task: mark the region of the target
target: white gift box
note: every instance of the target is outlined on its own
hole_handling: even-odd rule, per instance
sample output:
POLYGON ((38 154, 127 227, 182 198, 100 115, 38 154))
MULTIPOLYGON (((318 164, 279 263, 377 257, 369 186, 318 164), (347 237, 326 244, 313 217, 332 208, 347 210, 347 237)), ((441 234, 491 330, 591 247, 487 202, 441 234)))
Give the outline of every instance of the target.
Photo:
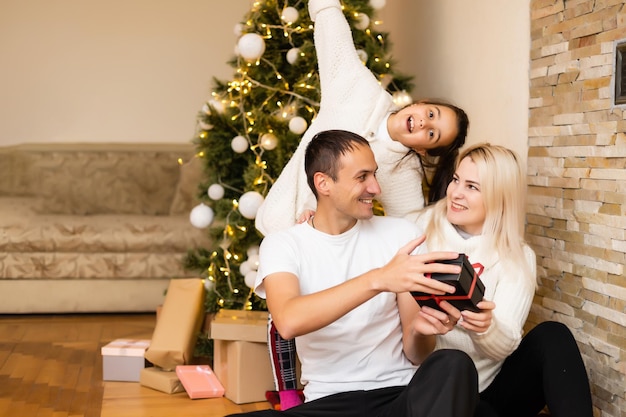
POLYGON ((145 359, 144 355, 146 350, 150 344, 150 340, 128 339, 117 339, 102 347, 101 352, 103 360, 103 381, 120 381, 139 382, 141 370, 150 365, 145 359))

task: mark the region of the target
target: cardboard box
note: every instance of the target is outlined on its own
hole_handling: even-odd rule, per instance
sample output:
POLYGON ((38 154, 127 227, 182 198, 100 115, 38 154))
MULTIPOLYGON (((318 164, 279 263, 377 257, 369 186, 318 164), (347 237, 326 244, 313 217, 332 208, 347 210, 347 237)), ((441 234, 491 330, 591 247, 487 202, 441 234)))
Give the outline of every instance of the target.
POLYGON ((198 333, 204 317, 204 300, 206 291, 202 279, 172 279, 169 284, 164 303, 157 321, 150 346, 146 352, 145 357, 152 363, 166 370, 174 371, 177 365, 187 364, 192 359, 198 333))
POLYGON ((249 311, 220 309, 216 314, 210 326, 210 334, 212 339, 227 340, 233 340, 267 343, 267 337, 269 313, 264 311, 249 311))
POLYGON ((454 264, 460 265, 462 268, 460 274, 447 274, 435 273, 430 275, 430 278, 439 280, 456 288, 455 294, 434 295, 421 292, 411 292, 415 300, 422 306, 428 306, 440 310, 439 302, 443 300, 447 301, 461 311, 465 310, 476 311, 481 311, 475 305, 482 300, 484 295, 484 285, 465 254, 460 254, 458 258, 451 260, 438 261, 439 263, 454 264))
POLYGON ((237 404, 266 401, 265 393, 275 389, 267 342, 268 312, 244 311, 222 309, 217 314, 211 325, 211 337, 214 341, 214 358, 213 368, 215 373, 225 389, 225 397, 237 404))
POLYGON ((150 365, 145 358, 145 353, 150 344, 150 340, 128 339, 117 339, 102 347, 101 352, 103 360, 103 381, 121 381, 138 382, 140 378, 140 371, 150 365))
POLYGON ((169 394, 181 392, 185 390, 175 371, 166 371, 158 367, 149 367, 141 370, 139 382, 143 386, 169 394))
POLYGON ((221 383, 208 365, 180 365, 176 367, 176 374, 180 380, 185 390, 191 399, 223 397, 225 390, 221 383))

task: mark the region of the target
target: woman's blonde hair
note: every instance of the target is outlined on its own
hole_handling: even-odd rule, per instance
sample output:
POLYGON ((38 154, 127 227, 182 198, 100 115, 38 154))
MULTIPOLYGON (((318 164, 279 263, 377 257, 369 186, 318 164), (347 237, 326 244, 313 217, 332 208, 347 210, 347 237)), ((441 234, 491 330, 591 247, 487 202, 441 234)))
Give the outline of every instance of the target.
MULTIPOLYGON (((521 164, 519 156, 513 151, 505 147, 484 143, 472 146, 462 151, 458 157, 455 166, 455 170, 464 158, 469 158, 476 164, 486 215, 482 233, 488 249, 497 251, 501 256, 526 264, 523 251, 526 201, 526 176, 521 164)), ((437 203, 434 214, 435 219, 445 217, 447 208, 446 198, 437 203)), ((427 228, 427 235, 445 242, 445 236, 438 236, 442 231, 433 230, 438 221, 432 221, 427 228)))

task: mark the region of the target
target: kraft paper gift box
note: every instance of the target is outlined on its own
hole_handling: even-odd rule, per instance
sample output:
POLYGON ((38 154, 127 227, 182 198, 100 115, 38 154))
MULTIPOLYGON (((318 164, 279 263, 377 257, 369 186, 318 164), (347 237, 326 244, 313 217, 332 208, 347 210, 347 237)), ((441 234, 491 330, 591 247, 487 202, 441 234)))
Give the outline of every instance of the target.
POLYGON ((439 263, 456 264, 462 267, 460 274, 450 274, 434 273, 430 275, 430 278, 439 280, 455 287, 456 291, 452 294, 435 295, 419 292, 411 292, 415 300, 422 306, 427 306, 441 310, 438 305, 441 300, 445 300, 461 311, 465 310, 480 311, 475 305, 483 299, 485 289, 484 285, 465 254, 460 254, 458 258, 451 260, 436 261, 439 263))
POLYGON ((224 388, 209 365, 180 365, 176 367, 176 373, 189 397, 193 399, 223 397, 225 391, 224 388))
POLYGON ((192 358, 199 330, 205 314, 204 309, 205 288, 202 279, 172 279, 169 284, 163 305, 153 333, 150 346, 146 352, 145 357, 153 364, 167 370, 175 370, 176 365, 183 365, 189 363, 192 358))
POLYGON ((211 325, 211 337, 214 341, 214 357, 213 368, 215 373, 225 389, 225 397, 237 404, 266 401, 265 393, 275 389, 267 342, 268 312, 230 310, 222 309, 216 315, 211 325))
POLYGON ((169 394, 183 392, 184 388, 175 371, 166 371, 158 367, 149 367, 141 370, 139 382, 143 386, 169 394))
POLYGON ((121 381, 138 382, 140 378, 140 371, 151 364, 146 362, 145 353, 150 344, 150 340, 128 339, 117 339, 102 347, 101 351, 103 362, 103 381, 121 381))

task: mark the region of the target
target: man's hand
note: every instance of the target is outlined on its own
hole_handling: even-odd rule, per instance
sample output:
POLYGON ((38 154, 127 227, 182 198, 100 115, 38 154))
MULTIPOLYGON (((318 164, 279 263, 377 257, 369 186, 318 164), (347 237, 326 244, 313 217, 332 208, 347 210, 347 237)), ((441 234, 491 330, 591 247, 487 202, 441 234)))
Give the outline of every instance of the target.
POLYGON ((380 269, 382 276, 372 284, 377 290, 397 293, 415 291, 419 291, 431 294, 441 295, 447 293, 455 293, 455 287, 427 277, 426 274, 435 273, 443 273, 456 274, 461 271, 461 267, 457 265, 437 263, 438 260, 449 260, 458 258, 458 252, 433 252, 425 254, 415 255, 410 255, 425 239, 425 235, 417 239, 411 241, 399 250, 392 260, 380 269))

